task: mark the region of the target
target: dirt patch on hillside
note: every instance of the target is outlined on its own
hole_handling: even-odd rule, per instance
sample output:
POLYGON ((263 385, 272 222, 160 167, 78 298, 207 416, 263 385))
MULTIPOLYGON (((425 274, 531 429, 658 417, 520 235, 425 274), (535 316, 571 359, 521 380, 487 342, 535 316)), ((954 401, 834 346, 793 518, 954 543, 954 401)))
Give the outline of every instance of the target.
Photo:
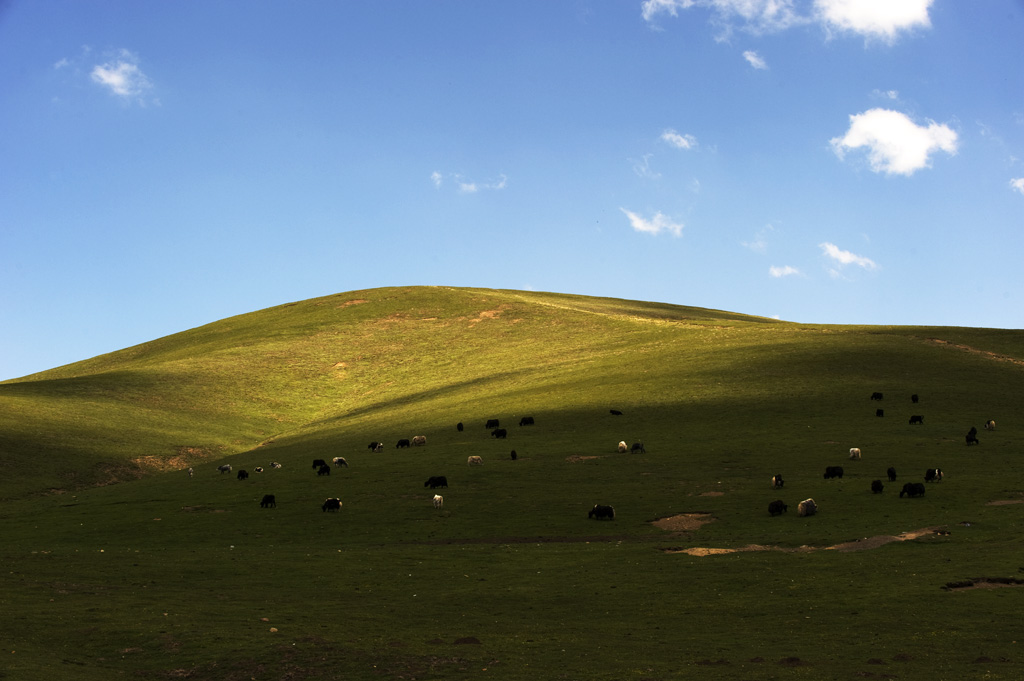
POLYGON ((677 532, 698 530, 704 525, 714 521, 715 519, 710 513, 702 512, 696 512, 676 515, 657 519, 651 522, 654 526, 666 531, 677 532))
POLYGON ((570 463, 578 463, 583 461, 604 458, 600 456, 586 455, 574 455, 576 454, 566 457, 566 461, 570 463))
POLYGON ((1011 587, 1018 587, 1024 585, 1024 579, 1012 578, 997 578, 977 578, 955 582, 948 583, 942 587, 943 590, 952 591, 975 589, 989 589, 1011 587))
POLYGON ((725 492, 715 491, 711 491, 709 492, 705 492, 700 494, 699 496, 704 497, 717 497, 724 496, 725 492))
POLYGON ((355 305, 363 304, 369 301, 365 299, 351 299, 340 304, 336 307, 339 309, 347 308, 347 307, 355 305))
POLYGON ((1020 499, 1016 500, 998 500, 987 502, 987 506, 998 506, 1007 505, 1024 504, 1024 499, 1020 499))
POLYGON ((997 361, 1006 362, 1020 366, 1024 366, 1024 360, 1009 356, 989 351, 982 350, 968 345, 954 343, 943 339, 935 338, 927 338, 925 341, 931 344, 985 357, 992 360, 997 361))
POLYGON ((487 310, 480 312, 477 318, 469 320, 470 327, 472 327, 484 320, 495 319, 501 316, 504 310, 504 306, 497 309, 487 310))
POLYGON ((825 550, 835 550, 841 552, 848 552, 875 549, 890 543, 910 540, 928 536, 942 536, 950 534, 940 527, 930 527, 895 535, 884 535, 861 539, 825 547, 802 546, 793 548, 753 544, 736 548, 714 548, 700 547, 663 549, 667 553, 683 553, 700 557, 740 552, 767 551, 776 551, 790 553, 807 553, 825 550))

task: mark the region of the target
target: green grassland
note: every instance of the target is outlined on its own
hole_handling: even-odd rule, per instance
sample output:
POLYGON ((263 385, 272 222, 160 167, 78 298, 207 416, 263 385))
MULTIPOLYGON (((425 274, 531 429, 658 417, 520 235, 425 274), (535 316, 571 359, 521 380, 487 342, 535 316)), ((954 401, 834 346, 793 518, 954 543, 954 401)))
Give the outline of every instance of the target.
POLYGON ((969 328, 802 325, 699 308, 533 292, 417 287, 350 292, 244 315, 0 385, 0 679, 464 679, 1024 679, 1024 588, 1024 477, 1024 332, 969 328), (898 498, 900 487, 936 466, 946 474, 919 499, 898 498), (350 465, 317 477, 311 460, 344 455, 350 465), (443 509, 434 509, 426 478, 446 475, 443 509), (596 502, 616 507, 614 521, 589 520, 586 513, 596 502), (653 521, 698 513, 704 525, 656 525, 653 521), (798 518, 796 504, 809 496, 820 505, 816 517, 798 518), (617 454, 618 441, 644 442, 647 454, 617 454), (775 498, 788 502, 789 513, 770 518, 766 505, 775 498), (216 471, 222 462, 250 472, 248 481, 216 471), (425 447, 396 449, 398 439, 426 435, 425 447), (336 496, 344 502, 340 514, 320 511, 323 499, 336 496), (509 439, 492 438, 484 423, 499 418, 509 439), (981 588, 942 588, 979 579, 1004 581, 981 588), (846 468, 843 480, 823 480, 827 464, 846 468), (963 435, 976 425, 981 445, 967 447, 963 435), (277 508, 259 508, 266 493, 276 494, 277 508), (783 490, 769 489, 776 472, 787 480, 783 490), (883 494, 870 493, 874 478, 886 482, 883 494), (847 460, 853 446, 863 449, 863 461, 847 460))

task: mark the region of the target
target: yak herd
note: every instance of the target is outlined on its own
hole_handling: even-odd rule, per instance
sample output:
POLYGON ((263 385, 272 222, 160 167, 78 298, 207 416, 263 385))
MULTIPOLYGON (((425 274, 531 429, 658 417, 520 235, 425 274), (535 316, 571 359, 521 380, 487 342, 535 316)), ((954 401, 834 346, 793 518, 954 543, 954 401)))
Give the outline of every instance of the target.
MULTIPOLYGON (((349 464, 345 458, 339 456, 332 459, 330 465, 325 459, 313 459, 312 467, 318 477, 331 475, 332 465, 347 468, 349 464)), ((588 512, 588 517, 600 520, 612 520, 615 516, 614 507, 597 504, 588 512)), ((495 439, 506 439, 508 435, 507 429, 501 427, 499 419, 487 419, 485 425, 495 439)), ((421 447, 428 443, 425 435, 418 435, 411 438, 402 438, 397 441, 395 448, 421 447)), ((448 487, 447 476, 429 476, 424 485, 432 490, 448 487)), ((338 497, 329 497, 322 503, 321 508, 324 512, 340 511, 342 503, 338 497)), ((630 449, 624 441, 619 443, 619 452, 647 453, 642 442, 634 443, 630 449)), ((260 502, 260 508, 276 508, 276 498, 274 494, 265 494, 260 502)), ((369 443, 368 449, 374 453, 384 452, 384 443, 376 440, 369 443)), ((525 416, 519 420, 519 427, 535 425, 535 417, 525 416)), ((441 495, 435 494, 431 500, 435 509, 442 509, 444 501, 441 495)), ((470 455, 467 460, 468 465, 483 465, 483 458, 477 455, 470 455)), ((218 465, 218 470, 221 474, 233 471, 230 464, 218 465)), ((245 470, 240 470, 236 476, 238 480, 247 480, 250 474, 245 470)), ((464 432, 464 424, 460 422, 455 425, 458 432, 464 432)), ((510 454, 511 461, 517 460, 516 450, 512 450, 510 454)), ((270 468, 281 468, 281 463, 271 462, 270 468)), ((186 470, 191 478, 195 472, 190 468, 186 470)), ((621 411, 611 410, 612 415, 621 415, 621 411)), ((262 466, 254 469, 258 474, 263 472, 262 466)))
MULTIPOLYGON (((596 503, 588 513, 588 518, 600 520, 613 520, 616 512, 612 506, 596 503)), ((905 482, 898 497, 918 498, 925 494, 925 484, 921 482, 905 482)), ((508 429, 501 427, 499 419, 488 419, 484 425, 494 439, 507 439, 508 429)), ((420 447, 427 444, 427 436, 419 435, 398 440, 394 448, 420 447)), ((817 503, 809 498, 797 503, 798 515, 802 517, 816 515, 818 508, 817 503)), ((768 514, 773 517, 787 513, 789 507, 781 498, 768 503, 768 514)), ((616 448, 619 453, 627 452, 646 454, 646 449, 641 441, 628 446, 625 441, 620 441, 616 448)), ((431 490, 448 487, 447 476, 429 476, 424 486, 431 490)), ((825 466, 823 479, 843 479, 844 467, 836 465, 825 466)), ((330 476, 332 466, 322 459, 314 459, 312 466, 318 476, 330 476)), ((943 471, 937 467, 925 470, 924 483, 940 482, 943 478, 943 471)), ((341 510, 342 502, 337 497, 326 498, 321 507, 324 512, 341 510)), ((973 426, 965 436, 966 445, 979 445, 978 430, 973 426)), ((771 489, 780 491, 786 483, 779 472, 771 477, 771 489)), ((266 494, 260 502, 261 508, 276 508, 275 494, 266 494)), ((880 478, 870 482, 870 489, 873 494, 882 494, 885 486, 880 478)), ((862 457, 861 448, 856 447, 849 449, 849 460, 860 461, 862 457)), ((385 444, 376 440, 368 444, 368 449, 373 452, 383 452, 385 444)), ((523 416, 518 423, 520 427, 533 426, 536 420, 531 416, 523 416)), ((914 414, 909 419, 909 425, 924 425, 924 415, 914 414)), ((895 482, 897 478, 896 469, 890 465, 885 472, 889 482, 895 482)), ((443 508, 443 497, 436 493, 431 500, 435 509, 443 508)), ((483 465, 483 457, 472 455, 467 458, 468 465, 483 465)), ((344 457, 336 457, 330 462, 336 467, 349 467, 344 457)), ((983 425, 986 430, 995 431, 995 420, 989 420, 983 425)), ((227 464, 217 467, 220 473, 231 472, 233 466, 227 464)), ((246 470, 239 470, 236 479, 245 480, 250 476, 246 470)), ((884 400, 883 392, 874 392, 871 396, 872 401, 884 400)), ((913 404, 919 404, 919 396, 915 394, 910 397, 913 404)), ((464 424, 460 422, 455 425, 459 433, 464 431, 464 424)), ((875 416, 884 417, 884 411, 877 408, 875 416)), ((614 409, 609 412, 615 416, 621 416, 622 412, 614 409)), ((280 468, 281 464, 272 461, 270 468, 280 468)), ((513 449, 510 458, 515 461, 518 457, 513 449)), ((260 466, 254 470, 258 473, 264 472, 260 466)), ((190 467, 188 475, 194 474, 190 467)))
MULTIPOLYGON (((926 490, 925 484, 921 482, 906 482, 899 493, 899 497, 917 498, 923 496, 926 490)), ((798 506, 800 516, 814 515, 817 511, 817 505, 813 499, 805 499, 798 506)), ((780 499, 769 502, 768 509, 769 515, 774 517, 787 512, 788 506, 780 499)), ((844 470, 842 466, 826 466, 823 477, 826 480, 843 478, 844 470)), ((941 468, 928 468, 924 474, 924 482, 939 482, 944 478, 941 468)), ((971 427, 966 436, 966 445, 979 445, 976 427, 971 427)), ((885 486, 880 479, 875 479, 869 484, 872 494, 882 494, 885 486)), ((771 478, 771 489, 780 489, 784 484, 781 474, 777 474, 771 478)), ((854 447, 849 450, 849 460, 859 461, 863 458, 860 448, 854 447)), ((924 425, 924 415, 915 414, 909 417, 909 425, 924 425)), ((889 482, 895 482, 897 478, 895 467, 889 466, 886 472, 889 482)), ((885 399, 883 392, 873 392, 870 398, 873 402, 885 399)), ((988 420, 983 427, 987 430, 994 431, 996 425, 994 420, 988 420)), ((910 399, 913 404, 919 404, 919 395, 913 394, 910 399)), ((884 410, 876 409, 876 417, 884 417, 884 410)))

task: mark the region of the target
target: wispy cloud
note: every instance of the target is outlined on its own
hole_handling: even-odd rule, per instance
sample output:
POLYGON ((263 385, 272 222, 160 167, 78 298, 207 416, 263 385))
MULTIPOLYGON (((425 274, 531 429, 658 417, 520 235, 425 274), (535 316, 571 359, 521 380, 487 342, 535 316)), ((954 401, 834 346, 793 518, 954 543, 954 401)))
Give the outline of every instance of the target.
POLYGON ((889 43, 894 42, 901 32, 922 28, 930 28, 929 9, 934 0, 815 0, 815 10, 817 19, 828 29, 856 33, 872 38, 881 39, 889 43))
POLYGON ((767 70, 768 66, 764 59, 755 51, 751 50, 748 50, 743 53, 743 56, 746 60, 754 69, 763 70, 767 70))
POLYGON ((623 208, 619 208, 627 217, 632 227, 636 231, 656 235, 666 231, 677 237, 681 236, 684 225, 680 223, 673 222, 670 218, 659 212, 649 219, 623 208))
POLYGON ((642 5, 641 13, 644 20, 653 25, 656 18, 663 14, 676 18, 680 10, 685 10, 695 7, 705 8, 711 12, 713 23, 721 27, 727 36, 736 24, 744 30, 754 33, 768 33, 780 31, 793 26, 807 23, 810 19, 799 14, 794 7, 794 0, 646 0, 642 5))
POLYGON ((838 158, 843 159, 847 150, 866 147, 872 171, 889 174, 910 175, 923 168, 930 167, 930 154, 940 150, 952 155, 956 154, 958 137, 957 133, 947 126, 930 121, 925 125, 919 126, 901 112, 878 108, 850 116, 850 127, 844 136, 833 138, 830 142, 838 158))
POLYGON ((107 89, 113 94, 125 101, 135 101, 144 104, 143 95, 154 87, 152 83, 140 68, 138 57, 128 50, 121 49, 116 58, 103 64, 95 65, 90 73, 92 81, 107 89))
POLYGON ((872 270, 877 269, 878 265, 869 258, 857 255, 849 251, 843 250, 831 243, 825 242, 819 245, 825 256, 832 260, 841 267, 849 265, 855 265, 865 269, 872 270))
POLYGON ((741 245, 755 252, 764 253, 767 249, 767 236, 775 230, 772 224, 766 224, 763 228, 759 230, 752 241, 745 242, 741 242, 741 245))
POLYGON ((800 271, 796 268, 787 265, 782 267, 772 266, 769 269, 769 275, 774 278, 780 278, 795 275, 799 275, 800 271))
POLYGON ((462 175, 458 173, 452 173, 445 175, 438 171, 433 171, 429 178, 436 188, 440 189, 445 182, 446 177, 450 178, 459 192, 468 194, 475 193, 484 190, 502 190, 506 188, 508 179, 506 175, 502 174, 498 179, 487 182, 478 182, 467 179, 462 175))
POLYGON ((681 134, 671 128, 665 130, 660 137, 661 140, 676 148, 683 149, 691 149, 697 147, 697 140, 692 134, 681 134))
POLYGON ((811 3, 794 0, 645 0, 641 6, 641 17, 653 27, 657 27, 656 20, 661 16, 677 17, 681 11, 697 8, 706 9, 711 15, 711 22, 720 27, 726 37, 736 28, 755 34, 774 33, 798 26, 817 23, 829 34, 850 32, 891 43, 902 33, 921 28, 930 28, 929 10, 934 0, 815 0, 811 3))
POLYGON ((1011 179, 1010 184, 1011 188, 1024 195, 1024 177, 1020 178, 1011 179))
POLYGON ((641 160, 629 159, 631 160, 634 173, 641 177, 644 177, 650 179, 657 179, 661 177, 660 173, 653 170, 650 166, 650 159, 654 154, 645 154, 641 160))

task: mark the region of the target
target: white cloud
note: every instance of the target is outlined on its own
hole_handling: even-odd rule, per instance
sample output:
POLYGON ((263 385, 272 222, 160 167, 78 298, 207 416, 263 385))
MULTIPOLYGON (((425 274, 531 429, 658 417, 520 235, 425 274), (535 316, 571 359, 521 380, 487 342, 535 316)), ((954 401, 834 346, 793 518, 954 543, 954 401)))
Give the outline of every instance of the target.
POLYGON ((126 100, 139 99, 143 93, 152 88, 152 84, 139 67, 137 57, 127 50, 121 50, 116 60, 94 66, 91 73, 92 80, 98 84, 107 88, 114 94, 126 100))
POLYGON ((773 266, 769 267, 769 273, 771 277, 778 278, 800 274, 799 270, 789 265, 781 267, 773 266))
POLYGON ((634 173, 641 177, 644 177, 650 179, 657 179, 661 177, 660 173, 653 170, 650 167, 649 161, 653 154, 645 154, 640 161, 631 159, 634 173))
POLYGON ((679 10, 685 10, 695 6, 708 9, 712 15, 712 22, 723 27, 727 35, 730 31, 734 22, 740 22, 743 28, 754 33, 763 33, 780 31, 795 25, 807 23, 808 19, 800 15, 794 8, 794 0, 646 0, 642 5, 642 17, 649 23, 660 14, 666 14, 676 18, 679 10))
POLYGON ((663 12, 668 14, 674 17, 677 16, 677 9, 686 9, 690 7, 694 4, 694 0, 645 0, 642 4, 642 15, 645 21, 649 22, 657 15, 663 12))
POLYGON ((760 70, 764 70, 768 69, 767 63, 765 61, 757 52, 750 50, 743 52, 743 55, 747 62, 754 68, 760 70))
POLYGON ((755 252, 764 253, 767 249, 767 236, 774 231, 774 226, 769 223, 759 230, 755 236, 754 240, 747 242, 741 242, 741 245, 755 252))
POLYGON ((918 126, 907 116, 900 112, 878 108, 850 116, 850 128, 843 137, 833 138, 830 142, 836 154, 841 160, 849 149, 867 148, 869 161, 873 171, 889 174, 910 175, 923 168, 931 166, 929 157, 932 152, 940 150, 954 156, 957 150, 957 133, 947 126, 928 121, 927 126, 918 126))
POLYGON ((697 146, 697 140, 693 135, 687 134, 681 134, 673 129, 666 129, 660 137, 661 140, 679 149, 691 149, 697 146))
POLYGON ((671 219, 660 212, 656 213, 652 218, 647 219, 624 208, 619 208, 627 217, 634 230, 641 232, 657 235, 664 231, 669 232, 678 237, 680 236, 684 227, 683 223, 675 223, 671 219))
MULTIPOLYGON (((449 175, 455 184, 459 192, 469 194, 478 192, 482 190, 502 190, 506 188, 507 184, 507 176, 503 174, 497 179, 490 182, 481 183, 464 178, 461 174, 455 173, 449 175)), ((444 182, 446 176, 436 170, 431 174, 430 179, 436 188, 440 188, 444 182)))
POLYGON ((53 65, 54 70, 58 70, 67 67, 71 64, 70 60, 67 58, 62 58, 53 65))
POLYGON ((711 14, 712 23, 722 27, 727 37, 735 26, 756 34, 778 32, 793 27, 818 22, 826 31, 852 32, 892 43, 900 33, 918 28, 930 28, 929 10, 934 0, 813 0, 813 8, 807 0, 644 0, 641 12, 643 19, 651 25, 659 15, 677 17, 680 11, 695 7, 707 9, 711 14))
POLYGON ((1024 177, 1020 178, 1011 179, 1010 183, 1010 187, 1022 194, 1024 194, 1024 177))
POLYGON ((928 12, 933 0, 814 0, 817 19, 829 29, 854 32, 873 38, 880 38, 888 42, 893 42, 899 33, 917 28, 931 28, 928 12))
MULTIPOLYGON (((851 265, 856 265, 865 269, 875 269, 879 266, 868 258, 854 254, 852 252, 843 250, 831 243, 825 242, 818 245, 825 255, 835 261, 841 266, 851 265)), ((839 273, 835 270, 831 270, 834 276, 839 273)))

